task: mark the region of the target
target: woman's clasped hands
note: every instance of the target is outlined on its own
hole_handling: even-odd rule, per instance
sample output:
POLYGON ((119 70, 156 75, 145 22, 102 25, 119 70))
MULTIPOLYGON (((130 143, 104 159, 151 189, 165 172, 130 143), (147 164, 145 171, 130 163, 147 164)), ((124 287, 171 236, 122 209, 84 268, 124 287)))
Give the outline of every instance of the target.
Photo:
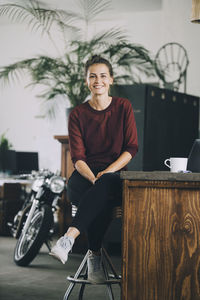
POLYGON ((97 174, 96 177, 91 180, 91 181, 94 185, 96 181, 103 175, 107 173, 112 173, 112 171, 109 171, 105 169, 105 170, 102 171, 97 174))

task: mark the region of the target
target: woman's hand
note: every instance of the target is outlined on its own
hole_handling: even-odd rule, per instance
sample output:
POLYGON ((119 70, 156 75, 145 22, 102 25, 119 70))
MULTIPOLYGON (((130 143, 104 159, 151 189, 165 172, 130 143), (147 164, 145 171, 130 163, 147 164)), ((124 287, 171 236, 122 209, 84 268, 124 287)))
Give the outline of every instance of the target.
POLYGON ((94 185, 96 181, 98 178, 96 177, 94 178, 93 178, 90 180, 89 181, 94 185))
POLYGON ((109 171, 105 169, 105 170, 102 171, 97 174, 96 179, 96 180, 102 176, 104 174, 108 173, 112 173, 112 171, 109 171))
POLYGON ((101 177, 104 174, 108 173, 112 173, 118 171, 128 164, 128 163, 131 159, 132 157, 130 153, 126 151, 122 153, 116 161, 115 161, 104 170, 98 173, 96 177, 97 179, 101 177))
POLYGON ((79 173, 93 184, 95 184, 95 183, 97 179, 92 171, 89 167, 84 161, 80 160, 79 160, 75 163, 75 167, 76 169, 79 173))

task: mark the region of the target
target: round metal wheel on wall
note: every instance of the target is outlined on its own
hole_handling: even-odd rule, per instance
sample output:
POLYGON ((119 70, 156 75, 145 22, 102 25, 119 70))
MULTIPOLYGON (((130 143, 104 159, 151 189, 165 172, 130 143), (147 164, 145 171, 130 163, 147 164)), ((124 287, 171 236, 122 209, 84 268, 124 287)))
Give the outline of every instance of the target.
POLYGON ((23 234, 23 230, 17 242, 14 252, 14 260, 17 265, 22 266, 26 266, 35 258, 39 251, 42 245, 46 240, 48 238, 49 232, 52 226, 53 222, 53 214, 51 209, 48 205, 44 205, 38 210, 36 210, 31 220, 30 226, 25 234, 23 234))

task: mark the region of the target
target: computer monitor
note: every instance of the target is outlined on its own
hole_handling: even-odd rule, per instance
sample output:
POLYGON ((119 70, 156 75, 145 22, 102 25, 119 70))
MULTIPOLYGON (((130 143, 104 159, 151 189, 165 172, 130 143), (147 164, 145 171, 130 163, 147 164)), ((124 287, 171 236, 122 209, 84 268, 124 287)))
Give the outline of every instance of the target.
POLYGON ((38 152, 28 152, 16 151, 16 174, 27 174, 32 173, 30 172, 34 170, 38 171, 39 167, 38 156, 38 152))
POLYGON ((193 144, 192 148, 189 154, 188 160, 187 169, 188 170, 192 172, 200 172, 200 139, 196 139, 193 144))

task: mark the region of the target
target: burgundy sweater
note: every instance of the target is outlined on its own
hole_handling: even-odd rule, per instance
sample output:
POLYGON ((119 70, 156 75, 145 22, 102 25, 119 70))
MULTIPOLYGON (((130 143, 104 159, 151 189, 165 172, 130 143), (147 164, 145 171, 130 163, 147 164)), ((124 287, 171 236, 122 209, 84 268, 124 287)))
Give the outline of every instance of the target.
POLYGON ((78 160, 83 160, 88 164, 90 168, 101 167, 106 167, 116 160, 124 151, 127 151, 134 157, 138 150, 137 133, 133 110, 130 101, 124 98, 112 97, 111 104, 106 109, 99 111, 94 109, 86 102, 76 106, 70 114, 68 127, 69 133, 69 141, 71 157, 74 164, 78 160))

